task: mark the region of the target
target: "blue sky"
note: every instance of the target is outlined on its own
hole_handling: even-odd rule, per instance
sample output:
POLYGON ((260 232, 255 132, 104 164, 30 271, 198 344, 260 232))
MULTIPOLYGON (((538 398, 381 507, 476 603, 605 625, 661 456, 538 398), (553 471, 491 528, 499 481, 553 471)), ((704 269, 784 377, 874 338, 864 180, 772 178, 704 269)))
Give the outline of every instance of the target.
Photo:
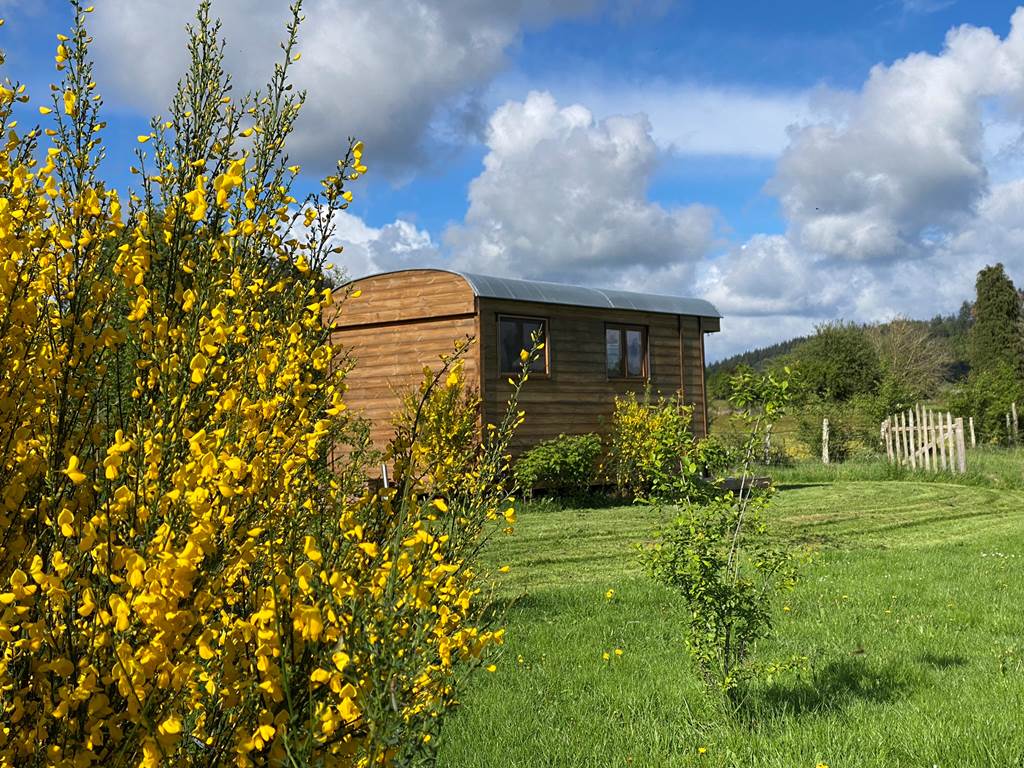
MULTIPOLYGON (((805 2, 742 3, 686 0, 308 0, 298 81, 311 97, 291 150, 304 166, 303 184, 313 185, 352 133, 364 138, 371 170, 339 232, 349 274, 409 266, 440 265, 493 273, 709 297, 726 315, 722 333, 708 345, 713 358, 806 331, 828 319, 876 320, 953 311, 972 292, 974 272, 983 264, 1002 260, 1020 283, 1024 274, 1024 166, 1020 157, 1024 112, 1024 11, 1014 26, 1014 3, 955 0, 886 0, 872 4, 805 2)), ((138 134, 166 100, 184 62, 182 26, 195 6, 175 0, 97 0, 93 23, 98 84, 108 104, 108 178, 122 186, 138 134)), ((70 23, 67 6, 56 0, 0 0, 8 73, 43 96, 51 76, 54 35, 70 23)), ((287 7, 283 1, 219 0, 213 10, 225 19, 229 65, 241 86, 257 86, 268 73, 287 7)))

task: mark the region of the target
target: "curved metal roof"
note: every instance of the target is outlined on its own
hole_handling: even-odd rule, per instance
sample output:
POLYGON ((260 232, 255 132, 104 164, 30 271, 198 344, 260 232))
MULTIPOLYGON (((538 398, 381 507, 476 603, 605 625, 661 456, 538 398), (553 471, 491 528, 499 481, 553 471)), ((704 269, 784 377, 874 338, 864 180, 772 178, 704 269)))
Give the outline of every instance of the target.
MULTIPOLYGON (((463 277, 478 297, 578 306, 603 308, 720 318, 720 313, 710 302, 700 299, 606 289, 601 289, 548 282, 490 276, 445 269, 429 268, 435 271, 447 272, 463 277)), ((400 272, 420 270, 396 270, 400 272)))

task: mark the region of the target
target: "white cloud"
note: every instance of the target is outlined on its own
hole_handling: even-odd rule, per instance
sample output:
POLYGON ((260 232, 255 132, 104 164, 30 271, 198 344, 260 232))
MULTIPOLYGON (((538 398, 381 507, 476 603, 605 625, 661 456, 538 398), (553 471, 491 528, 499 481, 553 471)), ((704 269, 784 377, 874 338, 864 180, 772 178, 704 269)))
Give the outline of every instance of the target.
MULTIPOLYGON (((423 160, 425 135, 432 123, 448 123, 449 129, 472 112, 473 90, 484 86, 505 63, 506 53, 516 45, 524 26, 536 26, 588 12, 598 5, 598 0, 510 0, 498 3, 480 0, 308 0, 304 9, 307 18, 300 36, 301 61, 293 68, 297 85, 308 90, 309 97, 292 148, 299 160, 319 167, 339 155, 347 135, 357 135, 368 143, 368 158, 378 168, 400 174, 423 160)), ((98 80, 125 103, 149 112, 162 111, 187 63, 184 26, 194 12, 194 3, 162 0, 106 0, 98 5, 90 27, 94 35, 98 80)), ((270 77, 287 17, 287 3, 255 3, 250 0, 219 0, 213 9, 223 20, 228 44, 227 66, 241 89, 258 87, 270 77)))
POLYGON ((1015 13, 1010 33, 1004 41, 989 30, 965 26, 949 31, 944 50, 938 55, 915 53, 888 66, 875 66, 858 97, 850 102, 844 116, 795 129, 768 189, 779 196, 794 241, 802 247, 837 258, 855 260, 889 260, 925 256, 939 239, 969 222, 989 185, 989 172, 985 162, 985 127, 987 110, 1019 117, 1018 107, 1024 102, 1024 10, 1015 13))
POLYGON ((820 320, 838 318, 860 321, 884 320, 899 315, 921 318, 954 311, 962 301, 972 297, 976 273, 983 266, 1001 261, 1019 285, 1024 279, 1024 9, 1014 13, 1009 34, 1002 39, 989 30, 965 26, 950 30, 940 54, 914 53, 890 65, 874 67, 861 90, 837 97, 838 111, 795 128, 768 189, 779 197, 787 224, 786 235, 756 236, 701 267, 698 288, 726 313, 722 335, 712 343, 717 357, 811 330, 820 320))
POLYGON ((450 228, 444 237, 458 266, 469 270, 575 282, 648 285, 668 276, 676 283, 687 282, 694 266, 713 243, 716 214, 707 206, 664 207, 647 199, 647 186, 658 161, 658 150, 652 138, 650 124, 644 116, 613 116, 597 122, 589 110, 579 105, 560 107, 549 93, 532 92, 523 102, 509 102, 498 109, 490 119, 483 173, 470 183, 468 212, 463 223, 450 228))
POLYGON ((402 218, 379 228, 369 226, 360 218, 346 212, 339 212, 335 218, 336 228, 332 241, 345 249, 335 260, 335 269, 348 277, 358 277, 378 272, 406 268, 432 266, 441 263, 440 254, 429 233, 402 218))

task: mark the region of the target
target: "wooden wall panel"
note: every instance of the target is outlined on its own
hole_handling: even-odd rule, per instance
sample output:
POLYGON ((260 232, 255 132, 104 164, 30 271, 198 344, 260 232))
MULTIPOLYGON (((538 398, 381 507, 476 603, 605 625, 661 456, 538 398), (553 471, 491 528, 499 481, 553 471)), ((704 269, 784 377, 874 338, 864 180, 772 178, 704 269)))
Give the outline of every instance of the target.
POLYGON ((643 381, 609 380, 606 374, 605 328, 606 322, 647 326, 651 390, 668 396, 682 390, 686 401, 695 405, 694 428, 703 434, 703 376, 698 319, 672 315, 480 299, 480 345, 484 372, 483 386, 486 420, 493 422, 500 418, 510 391, 507 377, 498 373, 497 318, 499 314, 515 314, 548 318, 550 374, 546 376, 532 375, 523 392, 521 404, 527 415, 512 449, 517 452, 537 441, 554 437, 560 433, 609 432, 614 396, 645 390, 643 381), (681 323, 685 330, 681 340, 680 331, 681 323))
POLYGON ((706 405, 704 387, 704 354, 701 318, 684 316, 680 318, 681 332, 681 345, 683 357, 683 389, 684 401, 694 406, 693 419, 694 433, 698 436, 704 436, 706 427, 706 405))
MULTIPOLYGON (((333 342, 352 355, 354 366, 347 378, 348 390, 346 398, 349 408, 371 420, 373 442, 378 447, 383 447, 393 435, 392 417, 398 408, 402 393, 415 389, 422 379, 424 366, 440 367, 440 355, 452 353, 456 341, 476 333, 476 318, 471 315, 463 318, 439 318, 379 327, 337 329, 332 335, 333 342)), ((478 347, 474 345, 466 357, 465 370, 467 380, 476 388, 479 377, 478 347)))
POLYGON ((363 291, 359 297, 344 299, 349 288, 342 288, 335 292, 338 301, 325 311, 325 323, 333 327, 401 322, 425 318, 469 314, 475 312, 475 297, 473 291, 463 278, 452 273, 436 270, 409 270, 360 279, 353 282, 351 289, 363 291))

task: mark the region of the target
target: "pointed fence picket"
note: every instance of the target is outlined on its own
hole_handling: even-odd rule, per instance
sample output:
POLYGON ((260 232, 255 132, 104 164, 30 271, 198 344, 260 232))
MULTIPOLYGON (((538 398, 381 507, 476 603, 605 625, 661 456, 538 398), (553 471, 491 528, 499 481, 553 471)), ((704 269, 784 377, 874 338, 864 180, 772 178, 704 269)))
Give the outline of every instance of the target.
POLYGON ((934 411, 919 405, 914 408, 892 415, 881 423, 880 433, 889 462, 930 471, 950 471, 961 474, 966 472, 966 445, 963 418, 954 419, 949 412, 934 411))

